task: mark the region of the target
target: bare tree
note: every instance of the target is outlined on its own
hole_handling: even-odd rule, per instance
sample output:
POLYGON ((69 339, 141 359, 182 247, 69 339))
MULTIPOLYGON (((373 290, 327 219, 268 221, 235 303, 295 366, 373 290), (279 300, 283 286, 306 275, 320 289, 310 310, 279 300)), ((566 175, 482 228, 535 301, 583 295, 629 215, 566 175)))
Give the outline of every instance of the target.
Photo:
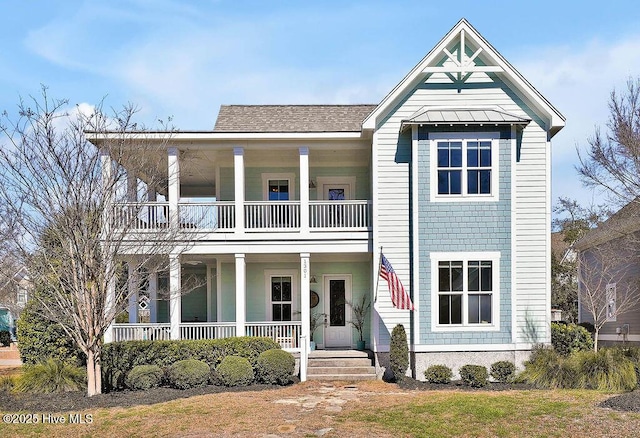
POLYGON ((17 236, 14 242, 28 265, 31 280, 48 288, 51 300, 42 303, 44 316, 59 323, 87 357, 88 396, 102 392, 100 360, 105 332, 119 314, 126 308, 129 296, 137 291, 126 283, 118 280, 122 274, 122 254, 137 254, 129 260, 135 271, 158 272, 167 270, 168 254, 187 249, 178 245, 178 234, 188 232, 168 223, 164 207, 150 209, 143 204, 157 188, 166 187, 167 174, 157 171, 166 168, 167 142, 171 137, 171 130, 164 128, 161 135, 154 135, 152 141, 142 128, 132 122, 136 110, 132 105, 105 113, 101 105, 94 108, 77 107, 69 109, 67 100, 50 99, 44 86, 41 97, 19 102, 19 115, 13 119, 5 111, 0 128, 7 138, 0 152, 0 199, 12 219, 17 236), (87 142, 88 135, 100 140, 92 140, 99 148, 87 142), (119 201, 128 201, 125 207, 113 205, 119 201), (156 223, 142 231, 142 223, 156 223), (164 168, 157 162, 163 158, 165 163, 164 168))
POLYGON ((579 298, 582 311, 589 317, 583 319, 593 323, 595 332, 594 347, 597 352, 598 346, 598 339, 600 331, 607 322, 614 321, 623 314, 637 310, 640 303, 640 296, 639 279, 636 274, 637 250, 624 239, 615 239, 586 249, 579 253, 579 298))
POLYGON ((605 189, 610 196, 619 205, 636 202, 640 194, 640 79, 628 79, 626 90, 621 93, 612 90, 609 103, 609 119, 604 134, 598 127, 593 137, 588 140, 588 148, 583 152, 578 147, 578 154, 580 163, 577 168, 585 184, 590 187, 605 189))

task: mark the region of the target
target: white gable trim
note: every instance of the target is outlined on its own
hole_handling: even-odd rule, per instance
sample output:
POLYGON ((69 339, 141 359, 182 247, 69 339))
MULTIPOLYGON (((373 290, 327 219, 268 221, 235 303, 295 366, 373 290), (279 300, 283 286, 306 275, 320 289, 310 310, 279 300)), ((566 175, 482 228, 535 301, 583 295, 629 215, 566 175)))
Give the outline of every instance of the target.
MULTIPOLYGON (((445 36, 405 77, 381 102, 378 106, 363 122, 363 130, 375 130, 378 120, 389 111, 396 102, 436 68, 439 72, 441 68, 433 65, 439 60, 443 52, 448 52, 447 47, 461 34, 481 49, 484 57, 491 62, 493 66, 474 67, 484 71, 488 67, 496 67, 495 70, 500 70, 497 74, 506 79, 525 97, 548 123, 547 129, 553 134, 561 129, 565 124, 565 117, 543 97, 540 93, 479 34, 465 19, 461 19, 445 36)), ((447 67, 448 71, 470 72, 471 68, 467 66, 456 66, 451 68, 447 67)))

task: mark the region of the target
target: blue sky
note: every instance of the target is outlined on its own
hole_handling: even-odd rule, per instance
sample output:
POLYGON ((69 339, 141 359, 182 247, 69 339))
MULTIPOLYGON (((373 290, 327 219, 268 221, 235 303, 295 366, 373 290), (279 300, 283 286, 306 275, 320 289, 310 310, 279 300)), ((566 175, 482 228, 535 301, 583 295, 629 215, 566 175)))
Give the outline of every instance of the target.
POLYGON ((139 119, 151 126, 157 118, 173 117, 173 122, 180 130, 211 130, 220 104, 353 103, 378 103, 460 18, 465 18, 567 117, 567 126, 553 139, 553 197, 572 196, 585 203, 602 197, 583 189, 575 171, 575 144, 584 145, 596 126, 606 123, 607 101, 612 88, 623 88, 628 77, 640 76, 640 10, 636 2, 554 1, 517 2, 511 1, 458 1, 454 2, 398 1, 205 1, 137 0, 28 2, 4 0, 2 6, 4 19, 0 31, 0 109, 14 112, 20 96, 38 95, 40 84, 48 85, 51 96, 69 99, 72 104, 95 104, 105 97, 107 105, 117 107, 130 101, 140 107, 139 119))

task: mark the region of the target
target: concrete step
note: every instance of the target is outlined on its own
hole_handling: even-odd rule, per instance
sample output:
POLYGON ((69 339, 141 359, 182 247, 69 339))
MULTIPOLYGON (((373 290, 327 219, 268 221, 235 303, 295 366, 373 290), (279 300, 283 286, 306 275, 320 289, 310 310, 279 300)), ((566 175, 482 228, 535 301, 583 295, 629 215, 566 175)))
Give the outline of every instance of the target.
POLYGON ((378 379, 375 373, 373 374, 327 374, 309 375, 307 376, 308 380, 318 380, 341 381, 349 381, 372 380, 378 379))
POLYGON ((321 358, 323 359, 315 358, 309 358, 309 367, 352 367, 367 366, 371 366, 371 361, 367 358, 321 358))
POLYGON ((349 374, 371 374, 375 375, 375 367, 368 365, 370 366, 348 367, 335 367, 331 366, 327 367, 320 367, 316 366, 312 367, 309 367, 307 371, 308 375, 329 374, 338 374, 342 375, 349 374))
POLYGON ((316 358, 320 359, 325 358, 370 358, 370 354, 368 351, 348 350, 315 350, 310 352, 309 357, 312 358, 316 358))

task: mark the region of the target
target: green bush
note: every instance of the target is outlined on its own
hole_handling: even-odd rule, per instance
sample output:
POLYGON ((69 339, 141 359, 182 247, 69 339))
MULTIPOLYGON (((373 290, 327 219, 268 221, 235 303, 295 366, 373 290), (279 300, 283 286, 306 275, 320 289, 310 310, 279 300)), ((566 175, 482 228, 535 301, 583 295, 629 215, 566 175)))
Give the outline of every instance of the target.
POLYGON ((564 356, 568 356, 574 352, 583 351, 588 351, 593 349, 593 340, 591 335, 587 329, 581 326, 574 324, 555 323, 551 323, 551 340, 553 348, 560 354, 564 356))
POLYGON ((245 386, 251 384, 254 379, 254 373, 250 363, 246 358, 235 356, 227 356, 222 361, 216 370, 221 383, 225 386, 245 386))
POLYGON ((402 381, 404 378, 409 365, 409 355, 406 332, 404 326, 400 324, 397 324, 392 331, 390 345, 390 366, 394 379, 398 382, 402 381))
POLYGON ((127 375, 125 381, 126 386, 130 389, 135 390, 146 390, 155 387, 157 387, 161 384, 164 373, 161 368, 155 365, 136 365, 127 375))
POLYGON ((623 355, 629 359, 633 363, 637 378, 638 386, 640 386, 640 347, 634 346, 629 346, 631 347, 623 348, 622 351, 623 355))
POLYGON ((85 370, 56 359, 48 359, 47 361, 33 365, 26 366, 25 371, 19 378, 15 389, 20 392, 45 393, 56 393, 86 390, 86 377, 85 370))
POLYGON ((462 380, 465 385, 473 387, 483 387, 487 385, 488 381, 488 375, 486 367, 478 365, 465 365, 460 368, 460 375, 462 380))
POLYGON ((261 382, 268 384, 274 384, 285 385, 291 382, 293 374, 295 370, 295 359, 292 354, 282 350, 275 349, 265 351, 259 355, 256 366, 256 378, 261 382))
POLYGON ((511 382, 514 380, 516 367, 514 363, 509 361, 499 361, 492 364, 490 370, 490 374, 493 379, 498 382, 505 383, 511 382))
POLYGON ((591 334, 595 333, 595 327, 592 323, 588 322, 581 322, 576 325, 583 327, 584 328, 591 334))
POLYGON ((203 386, 206 386, 209 379, 210 369, 209 365, 202 361, 194 359, 187 359, 176 362, 167 369, 167 380, 170 386, 179 389, 186 389, 203 386))
POLYGON ((14 389, 17 377, 12 375, 3 375, 1 376, 0 377, 0 391, 10 392, 14 389))
POLYGON ((225 357, 232 355, 246 357, 254 368, 258 358, 262 352, 272 349, 280 349, 280 345, 270 338, 252 337, 236 337, 232 338, 205 340, 157 341, 129 341, 106 344, 103 349, 102 360, 103 384, 107 390, 123 388, 126 375, 135 365, 156 365, 164 369, 178 361, 186 359, 196 359, 205 362, 214 370, 225 357))
POLYGON ((17 333, 18 347, 23 364, 37 364, 51 358, 63 361, 73 365, 84 365, 86 361, 85 356, 60 325, 56 322, 43 317, 41 300, 47 302, 48 296, 44 291, 36 291, 33 298, 28 301, 17 322, 17 333))
POLYGON ((626 357, 620 349, 601 349, 597 352, 591 351, 578 353, 570 359, 576 361, 576 367, 579 371, 579 378, 578 387, 583 388, 594 389, 606 391, 629 391, 634 389, 637 385, 637 377, 633 362, 626 357))
POLYGON ((525 369, 519 379, 538 388, 554 389, 559 388, 575 388, 578 384, 578 371, 574 362, 568 360, 562 356, 552 348, 540 346, 534 348, 529 359, 525 364, 525 369))
POLYGON ((452 369, 444 365, 430 365, 424 373, 427 381, 431 383, 447 384, 450 383, 452 376, 452 369))

